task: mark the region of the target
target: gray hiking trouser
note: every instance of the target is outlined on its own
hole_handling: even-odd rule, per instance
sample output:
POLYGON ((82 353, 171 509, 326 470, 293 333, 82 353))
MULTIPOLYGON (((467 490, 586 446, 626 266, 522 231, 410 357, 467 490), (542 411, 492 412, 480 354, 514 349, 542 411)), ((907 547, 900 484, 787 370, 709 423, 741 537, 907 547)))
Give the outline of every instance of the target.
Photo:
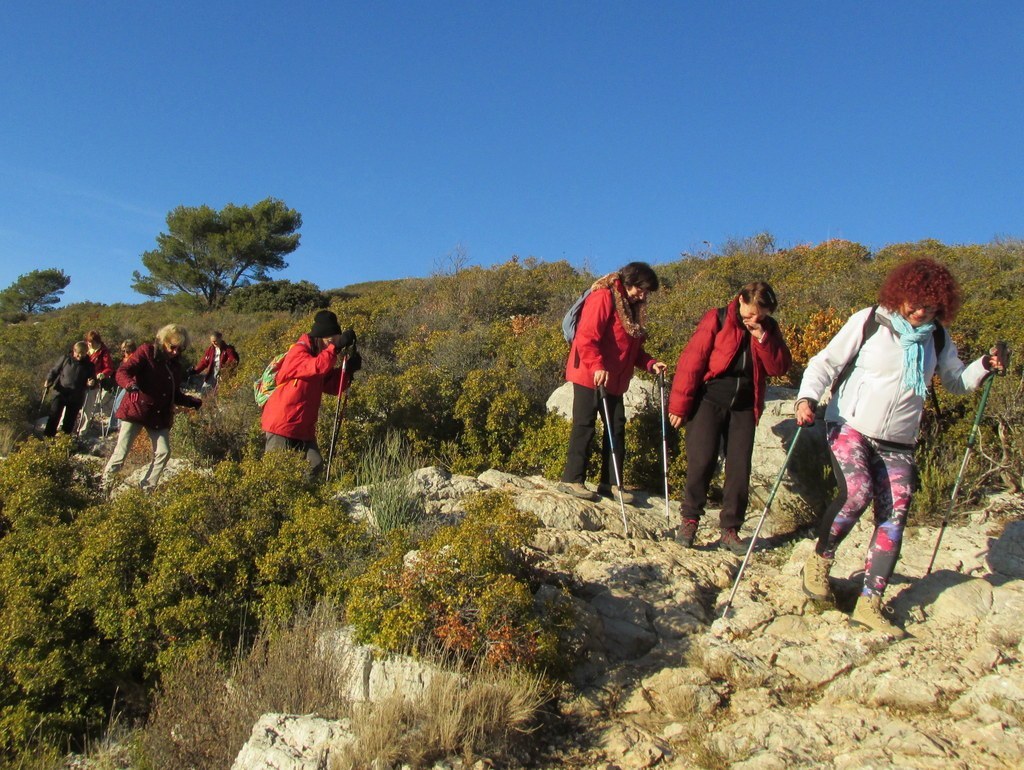
POLYGON ((138 434, 145 428, 152 443, 153 458, 140 484, 141 489, 150 489, 156 486, 170 458, 170 428, 158 429, 147 428, 137 423, 121 421, 116 446, 103 472, 103 485, 109 484, 112 476, 119 472, 138 434))

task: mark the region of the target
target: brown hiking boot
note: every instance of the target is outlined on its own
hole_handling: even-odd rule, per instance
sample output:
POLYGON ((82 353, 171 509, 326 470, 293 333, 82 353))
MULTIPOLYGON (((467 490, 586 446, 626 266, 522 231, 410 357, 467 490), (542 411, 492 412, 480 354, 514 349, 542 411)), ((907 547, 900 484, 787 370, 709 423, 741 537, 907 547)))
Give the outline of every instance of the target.
POLYGON ((699 523, 697 519, 685 519, 676 531, 675 536, 676 542, 681 544, 688 548, 693 546, 699 523))
POLYGON ((829 581, 829 573, 834 560, 821 556, 813 551, 803 565, 803 589, 804 593, 814 599, 821 601, 829 600, 831 593, 831 589, 829 581))
POLYGON ((723 528, 721 532, 719 547, 732 553, 741 556, 746 554, 748 548, 743 542, 739 536, 737 528, 723 528))
POLYGON ((602 496, 612 498, 617 500, 621 491, 622 504, 630 505, 634 503, 634 497, 632 493, 621 489, 617 485, 599 484, 597 488, 598 494, 602 496))
POLYGON ((594 502, 600 501, 600 497, 596 493, 591 491, 583 483, 563 482, 557 485, 556 489, 561 492, 568 494, 579 499, 594 502))
POLYGON ((898 638, 906 637, 906 632, 893 624, 885 617, 882 607, 882 597, 876 594, 866 595, 860 595, 850 621, 855 625, 874 631, 880 631, 898 638))

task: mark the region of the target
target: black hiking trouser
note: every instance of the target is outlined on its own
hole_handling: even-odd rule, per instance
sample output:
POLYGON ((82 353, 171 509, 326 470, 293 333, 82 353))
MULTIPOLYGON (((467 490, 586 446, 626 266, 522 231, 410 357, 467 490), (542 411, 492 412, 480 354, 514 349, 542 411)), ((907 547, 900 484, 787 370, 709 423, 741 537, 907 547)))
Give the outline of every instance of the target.
POLYGON ((686 425, 687 472, 681 514, 683 520, 690 519, 699 520, 703 514, 711 481, 716 469, 720 443, 724 445, 725 461, 725 480, 720 520, 720 528, 739 528, 744 520, 749 500, 749 483, 755 426, 753 409, 734 411, 703 398, 694 416, 686 425))
MULTIPOLYGON (((596 427, 598 413, 605 420, 599 390, 574 383, 572 428, 565 468, 562 477, 563 482, 583 484, 588 474, 589 454, 596 427)), ((607 401, 611 419, 616 459, 620 473, 623 473, 625 456, 625 417, 623 396, 607 394, 607 401)), ((603 431, 602 454, 602 465, 599 480, 600 484, 618 484, 612 464, 608 432, 607 428, 603 431)))
POLYGON ((62 432, 69 434, 74 432, 78 415, 84 404, 84 394, 68 393, 56 392, 51 400, 49 414, 44 432, 46 436, 52 437, 56 435, 59 423, 62 432), (65 415, 61 421, 61 412, 65 415))

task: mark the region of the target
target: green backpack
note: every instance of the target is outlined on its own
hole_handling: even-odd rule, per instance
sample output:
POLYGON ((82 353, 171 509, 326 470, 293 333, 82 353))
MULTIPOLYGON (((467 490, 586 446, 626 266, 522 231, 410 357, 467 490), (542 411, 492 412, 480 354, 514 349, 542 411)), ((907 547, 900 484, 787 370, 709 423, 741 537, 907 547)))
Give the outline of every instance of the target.
POLYGON ((282 353, 271 360, 259 377, 254 380, 253 384, 254 398, 257 405, 261 408, 266 404, 274 390, 277 388, 277 374, 280 368, 282 362, 287 353, 282 353))

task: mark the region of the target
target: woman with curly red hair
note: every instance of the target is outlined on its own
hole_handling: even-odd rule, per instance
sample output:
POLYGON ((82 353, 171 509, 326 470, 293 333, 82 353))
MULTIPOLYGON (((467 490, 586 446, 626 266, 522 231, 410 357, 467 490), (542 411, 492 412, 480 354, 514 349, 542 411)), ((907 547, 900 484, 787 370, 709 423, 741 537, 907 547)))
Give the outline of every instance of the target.
POLYGON ((1005 363, 994 350, 967 366, 959 359, 956 347, 944 327, 954 319, 962 301, 959 286, 947 267, 931 259, 916 259, 892 269, 879 292, 879 305, 857 311, 822 351, 810 359, 797 397, 796 414, 798 425, 813 425, 818 400, 830 387, 832 392, 825 414, 827 439, 839 492, 822 519, 816 548, 803 567, 803 588, 809 596, 824 601, 830 597, 829 573, 837 548, 873 500, 876 526, 868 548, 863 588, 851 620, 858 625, 900 636, 905 633, 882 615, 881 599, 896 566, 914 487, 914 455, 928 384, 937 371, 946 389, 958 395, 977 388, 991 369, 1002 369, 1005 363))

